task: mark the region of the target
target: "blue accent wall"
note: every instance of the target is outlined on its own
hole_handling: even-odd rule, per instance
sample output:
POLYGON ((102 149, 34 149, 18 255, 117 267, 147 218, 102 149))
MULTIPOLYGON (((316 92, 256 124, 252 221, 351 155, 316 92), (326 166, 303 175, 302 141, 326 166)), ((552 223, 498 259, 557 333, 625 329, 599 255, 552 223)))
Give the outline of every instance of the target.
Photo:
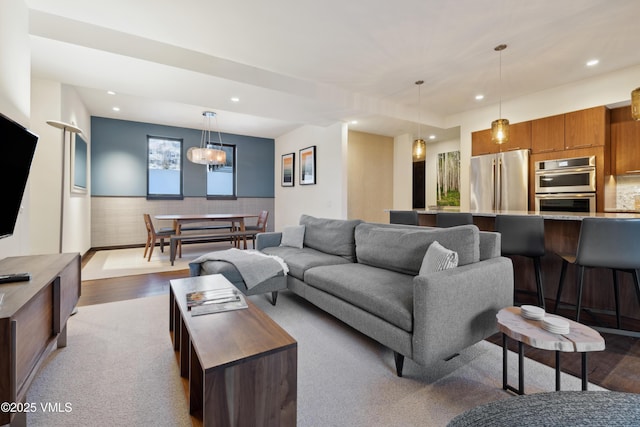
MULTIPOLYGON (((190 147, 199 146, 202 132, 199 130, 95 117, 91 117, 91 191, 93 196, 146 196, 147 182, 147 135, 183 139, 183 193, 185 197, 206 197, 206 166, 190 163, 186 158, 186 152, 190 147)), ((236 145, 237 163, 237 197, 274 197, 274 140, 270 139, 222 133, 222 143, 236 145)))

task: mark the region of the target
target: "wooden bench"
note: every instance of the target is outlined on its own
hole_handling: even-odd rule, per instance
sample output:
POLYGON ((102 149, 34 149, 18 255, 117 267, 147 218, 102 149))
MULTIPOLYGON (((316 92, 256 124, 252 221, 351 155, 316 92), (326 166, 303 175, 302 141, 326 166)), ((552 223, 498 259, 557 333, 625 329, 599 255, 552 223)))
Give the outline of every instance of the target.
POLYGON ((231 225, 201 225, 199 226, 181 226, 180 229, 182 231, 193 231, 214 230, 232 230, 233 226, 231 225))
POLYGON ((174 235, 170 237, 170 258, 171 264, 173 267, 176 256, 179 243, 188 242, 212 242, 224 239, 231 239, 244 238, 245 242, 245 250, 246 248, 246 238, 254 236, 260 232, 256 230, 250 230, 248 231, 234 231, 222 233, 196 234, 174 235))

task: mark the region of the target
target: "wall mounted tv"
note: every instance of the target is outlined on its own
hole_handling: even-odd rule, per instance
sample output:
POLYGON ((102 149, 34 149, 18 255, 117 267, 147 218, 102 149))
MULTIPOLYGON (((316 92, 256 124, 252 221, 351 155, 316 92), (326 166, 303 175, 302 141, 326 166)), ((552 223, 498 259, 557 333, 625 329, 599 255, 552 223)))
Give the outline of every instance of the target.
POLYGON ((39 137, 19 124, 0 113, 0 142, 4 152, 0 157, 0 192, 2 200, 0 211, 0 238, 11 236, 14 231, 29 173, 38 138, 39 137))

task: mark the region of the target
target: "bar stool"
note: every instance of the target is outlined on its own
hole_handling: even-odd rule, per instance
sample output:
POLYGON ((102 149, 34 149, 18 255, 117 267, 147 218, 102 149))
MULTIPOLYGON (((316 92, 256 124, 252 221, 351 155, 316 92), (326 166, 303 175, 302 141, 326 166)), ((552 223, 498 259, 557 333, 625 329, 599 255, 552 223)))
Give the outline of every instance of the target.
POLYGON ((445 212, 437 212, 436 215, 436 227, 450 227, 462 225, 473 224, 473 218, 471 213, 445 212))
POLYGON ((579 322, 585 269, 598 267, 612 269, 613 279, 617 329, 621 329, 621 319, 619 305, 620 300, 617 271, 632 273, 637 299, 640 304, 640 283, 639 279, 640 259, 640 219, 584 218, 582 221, 576 254, 557 254, 563 259, 554 313, 557 311, 563 288, 567 265, 571 263, 578 267, 577 284, 576 321, 579 322))
POLYGON ((418 225, 418 212, 414 210, 405 211, 397 210, 390 210, 390 224, 418 225))
POLYGON ((542 280, 541 261, 541 257, 545 255, 544 228, 544 219, 540 216, 518 215, 497 215, 495 221, 495 230, 501 233, 501 251, 502 255, 515 255, 528 257, 533 260, 539 306, 545 309, 545 303, 542 280))

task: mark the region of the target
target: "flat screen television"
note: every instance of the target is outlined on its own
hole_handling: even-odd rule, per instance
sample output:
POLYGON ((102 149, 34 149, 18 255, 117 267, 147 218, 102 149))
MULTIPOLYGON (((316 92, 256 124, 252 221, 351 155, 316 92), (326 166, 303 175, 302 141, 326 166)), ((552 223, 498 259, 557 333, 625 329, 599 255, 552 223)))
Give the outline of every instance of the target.
POLYGON ((14 232, 33 157, 38 139, 36 135, 21 125, 0 113, 0 144, 4 150, 0 157, 0 192, 1 196, 0 211, 0 238, 11 236, 14 232))

